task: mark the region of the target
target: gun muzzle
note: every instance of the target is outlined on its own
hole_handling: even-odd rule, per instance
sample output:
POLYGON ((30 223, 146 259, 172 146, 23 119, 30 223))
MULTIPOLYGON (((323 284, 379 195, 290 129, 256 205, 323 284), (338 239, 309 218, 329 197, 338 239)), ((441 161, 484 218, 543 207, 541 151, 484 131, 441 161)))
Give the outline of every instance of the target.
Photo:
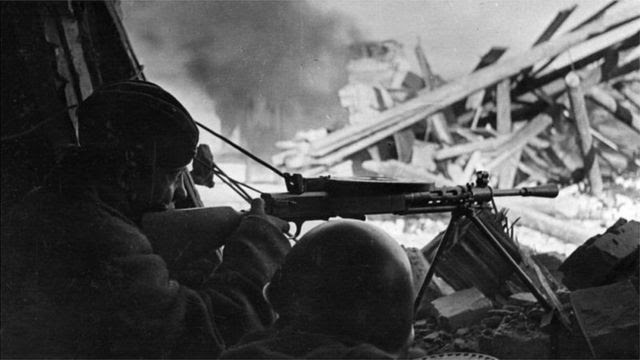
POLYGON ((553 198, 557 196, 559 192, 558 186, 555 184, 546 184, 541 186, 533 187, 520 188, 520 196, 529 196, 542 197, 553 198))

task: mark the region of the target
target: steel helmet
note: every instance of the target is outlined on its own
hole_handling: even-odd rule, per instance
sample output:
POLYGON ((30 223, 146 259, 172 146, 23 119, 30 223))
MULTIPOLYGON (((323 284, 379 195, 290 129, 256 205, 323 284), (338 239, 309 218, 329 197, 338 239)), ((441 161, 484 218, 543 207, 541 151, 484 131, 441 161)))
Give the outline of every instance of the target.
POLYGON ((292 249, 266 291, 266 295, 280 317, 276 325, 296 327, 306 331, 312 331, 372 344, 388 352, 396 352, 403 348, 411 338, 412 330, 414 291, 409 260, 400 245, 384 231, 362 221, 350 220, 338 220, 324 223, 306 233, 292 249))

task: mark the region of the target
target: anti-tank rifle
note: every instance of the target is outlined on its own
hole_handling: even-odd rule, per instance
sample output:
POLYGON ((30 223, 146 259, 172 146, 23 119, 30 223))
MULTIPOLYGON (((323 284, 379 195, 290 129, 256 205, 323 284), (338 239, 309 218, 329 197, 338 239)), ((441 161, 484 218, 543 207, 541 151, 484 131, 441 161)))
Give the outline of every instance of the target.
POLYGON ((296 224, 296 232, 299 233, 304 222, 310 220, 325 220, 336 217, 364 219, 365 215, 380 214, 395 214, 400 215, 445 212, 452 212, 452 217, 450 223, 438 246, 415 302, 416 311, 423 294, 433 275, 440 256, 449 243, 456 241, 456 228, 462 218, 467 218, 478 227, 494 248, 511 266, 515 273, 546 310, 556 310, 563 324, 569 327, 569 320, 561 313, 559 303, 553 294, 547 294, 548 299, 544 296, 496 237, 475 213, 481 208, 495 208, 494 197, 512 196, 557 197, 559 188, 552 184, 514 189, 493 189, 488 185, 489 175, 486 171, 476 172, 476 182, 461 186, 436 187, 430 183, 403 182, 374 179, 343 180, 326 177, 307 179, 299 175, 285 174, 285 180, 288 192, 284 193, 272 193, 262 194, 267 213, 296 224))
POLYGON ((365 215, 382 214, 394 214, 401 215, 444 212, 451 212, 461 207, 480 206, 493 201, 493 197, 514 196, 557 197, 558 189, 556 185, 547 185, 514 189, 492 189, 488 184, 488 173, 479 171, 475 184, 457 186, 437 187, 430 183, 402 182, 379 179, 334 179, 327 177, 308 179, 298 175, 286 175, 287 193, 263 193, 267 213, 296 224, 296 232, 300 231, 302 223, 309 220, 326 220, 333 217, 364 219, 365 215))
MULTIPOLYGON (((564 326, 569 327, 569 320, 563 313, 555 295, 547 293, 548 301, 500 242, 475 213, 479 209, 494 206, 493 198, 498 196, 519 196, 556 197, 559 189, 553 185, 514 189, 493 189, 488 185, 489 173, 477 172, 475 183, 463 186, 437 187, 430 183, 386 181, 378 179, 344 180, 325 177, 307 179, 298 174, 286 174, 198 122, 199 126, 284 178, 287 189, 287 193, 262 193, 266 213, 297 224, 296 233, 300 232, 302 223, 308 220, 325 220, 335 216, 361 219, 370 214, 396 214, 400 215, 441 212, 452 212, 451 220, 438 246, 415 302, 416 308, 420 303, 422 295, 430 282, 439 258, 447 243, 456 241, 456 228, 463 217, 471 220, 490 241, 489 242, 512 267, 514 271, 545 309, 557 311, 564 326)), ((210 234, 215 233, 220 241, 218 246, 224 245, 225 232, 219 231, 226 227, 229 232, 237 226, 225 226, 239 223, 241 214, 229 207, 185 210, 191 213, 182 215, 182 220, 174 221, 181 225, 182 232, 195 228, 201 236, 195 236, 190 243, 208 243, 211 239, 210 234), (216 222, 223 222, 222 227, 216 222)), ((166 226, 180 217, 171 213, 148 218, 149 231, 154 229, 158 239, 169 239, 174 231, 166 231, 176 227, 166 226)), ((187 253, 201 253, 197 245, 188 251, 180 250, 176 262, 187 253)), ((236 180, 229 178, 225 181, 238 187, 236 180)), ((237 192, 248 200, 249 196, 238 188, 237 192)), ((173 244, 169 241, 166 249, 174 249, 173 244)), ((225 173, 218 171, 218 178, 225 173)), ((174 214, 181 214, 178 209, 174 214)))

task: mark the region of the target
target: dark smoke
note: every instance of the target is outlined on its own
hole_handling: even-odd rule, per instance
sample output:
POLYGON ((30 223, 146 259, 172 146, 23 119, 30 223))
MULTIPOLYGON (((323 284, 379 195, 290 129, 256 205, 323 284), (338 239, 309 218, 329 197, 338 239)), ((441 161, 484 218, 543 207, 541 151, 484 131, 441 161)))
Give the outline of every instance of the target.
MULTIPOLYGON (((273 142, 288 138, 298 130, 331 125, 344 120, 346 114, 340 107, 336 91, 347 82, 346 69, 347 45, 358 38, 357 32, 346 19, 336 14, 320 11, 307 1, 171 1, 167 2, 137 2, 126 5, 129 15, 136 17, 134 29, 149 46, 166 46, 166 42, 173 42, 174 56, 184 57, 188 75, 214 99, 217 113, 221 119, 223 133, 229 135, 236 127, 240 128, 244 143, 253 150, 259 150, 263 156, 274 152, 273 142)), ((147 60, 146 67, 157 66, 147 60)))

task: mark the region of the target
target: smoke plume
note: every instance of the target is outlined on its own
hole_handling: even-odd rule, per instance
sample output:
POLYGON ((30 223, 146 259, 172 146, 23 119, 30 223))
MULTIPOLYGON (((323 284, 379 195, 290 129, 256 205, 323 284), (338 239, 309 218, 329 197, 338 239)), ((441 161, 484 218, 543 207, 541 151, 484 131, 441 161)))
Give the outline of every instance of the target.
POLYGON ((133 35, 145 43, 143 47, 165 49, 155 53, 163 58, 145 59, 146 67, 164 67, 163 73, 171 72, 177 58, 184 72, 214 100, 223 133, 228 135, 239 127, 244 144, 254 151, 260 150, 263 156, 274 152, 273 142, 288 138, 298 130, 332 125, 345 119, 346 114, 340 107, 336 92, 347 82, 346 72, 347 46, 360 36, 348 20, 336 14, 319 10, 309 3, 301 1, 169 1, 123 3, 133 35))

